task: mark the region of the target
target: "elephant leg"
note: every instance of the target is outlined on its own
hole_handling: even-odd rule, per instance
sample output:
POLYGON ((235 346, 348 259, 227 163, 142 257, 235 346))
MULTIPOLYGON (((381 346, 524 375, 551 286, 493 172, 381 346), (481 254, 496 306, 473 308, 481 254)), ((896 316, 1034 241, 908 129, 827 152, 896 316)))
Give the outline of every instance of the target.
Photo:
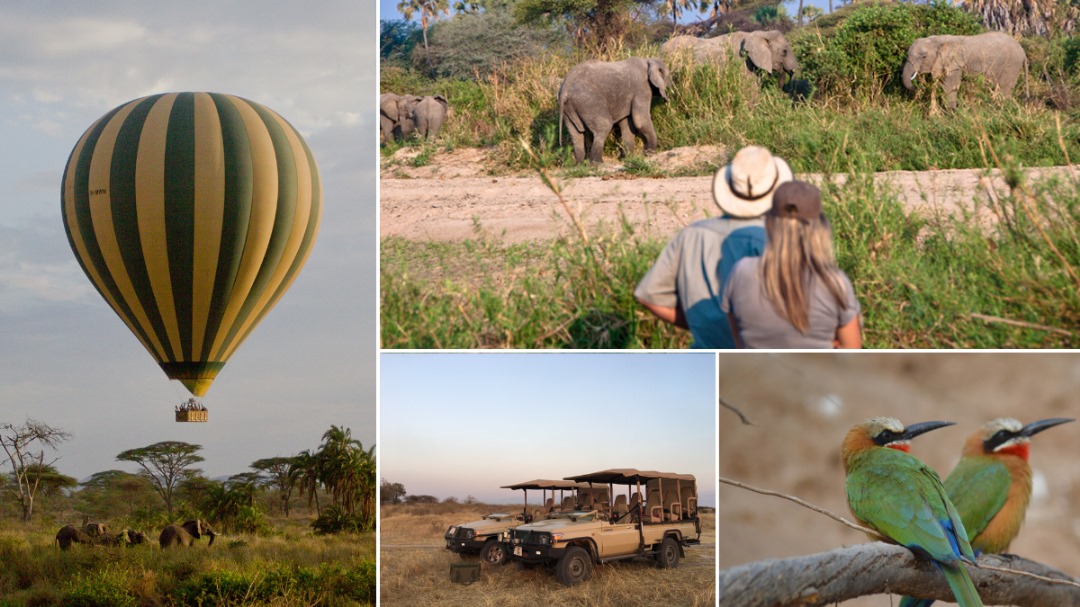
POLYGON ((584 160, 586 143, 585 138, 585 133, 577 130, 568 122, 567 124, 568 128, 567 130, 570 137, 574 152, 575 162, 580 163, 584 160))
POLYGON ((603 151, 604 145, 612 129, 612 123, 607 122, 596 125, 596 128, 591 128, 593 141, 590 147, 589 160, 595 164, 603 164, 603 151))
POLYGON ((957 69, 947 74, 943 82, 943 86, 945 93, 945 104, 947 108, 954 109, 957 104, 957 94, 960 86, 962 74, 961 70, 957 69))
POLYGON ((624 157, 632 155, 635 147, 635 135, 631 125, 630 118, 628 117, 619 120, 617 124, 620 133, 622 149, 624 157))

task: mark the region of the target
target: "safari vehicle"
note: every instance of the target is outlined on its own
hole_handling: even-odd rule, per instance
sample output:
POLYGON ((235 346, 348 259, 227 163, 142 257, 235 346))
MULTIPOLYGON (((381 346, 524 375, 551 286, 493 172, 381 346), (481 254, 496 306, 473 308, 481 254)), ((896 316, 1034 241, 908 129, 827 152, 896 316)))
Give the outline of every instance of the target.
POLYGON ((571 510, 577 509, 577 499, 588 499, 591 505, 593 498, 606 497, 606 493, 595 491, 587 484, 563 480, 537 479, 501 487, 524 492, 524 505, 522 511, 517 513, 509 512, 487 514, 480 520, 452 526, 447 531, 445 537, 447 549, 460 555, 464 558, 477 555, 485 562, 494 565, 502 564, 506 557, 505 547, 499 540, 500 533, 507 529, 543 518, 564 508, 571 510), (541 490, 541 507, 529 512, 528 495, 529 490, 541 490), (559 502, 555 501, 555 492, 559 491, 559 502))
POLYGON ((676 567, 687 546, 700 544, 701 522, 698 516, 696 478, 691 475, 629 469, 612 469, 566 478, 571 481, 585 483, 594 488, 609 486, 607 494, 616 496, 614 503, 600 502, 585 510, 554 512, 546 519, 514 527, 503 533, 502 540, 511 559, 528 564, 555 564, 555 576, 563 585, 570 586, 589 579, 594 564, 639 557, 654 558, 661 569, 676 567), (626 489, 624 493, 616 495, 615 486, 626 489))

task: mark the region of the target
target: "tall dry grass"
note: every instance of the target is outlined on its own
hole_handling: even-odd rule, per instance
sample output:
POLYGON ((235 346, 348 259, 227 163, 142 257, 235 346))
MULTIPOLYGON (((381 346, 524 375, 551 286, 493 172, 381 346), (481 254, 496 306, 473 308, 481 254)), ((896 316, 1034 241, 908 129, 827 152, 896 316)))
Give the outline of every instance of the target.
POLYGON ((466 586, 450 583, 450 564, 463 562, 461 557, 446 550, 443 541, 443 533, 451 525, 478 519, 484 514, 495 511, 512 511, 521 505, 479 506, 464 508, 459 505, 438 504, 421 507, 401 506, 383 506, 380 518, 380 602, 386 607, 412 605, 531 607, 538 605, 577 605, 591 607, 622 607, 668 605, 694 607, 715 606, 715 561, 716 531, 714 513, 703 513, 702 545, 686 548, 686 556, 675 570, 659 570, 651 559, 637 559, 596 566, 591 580, 571 588, 562 587, 547 567, 528 568, 513 563, 493 568, 482 565, 480 582, 466 586))

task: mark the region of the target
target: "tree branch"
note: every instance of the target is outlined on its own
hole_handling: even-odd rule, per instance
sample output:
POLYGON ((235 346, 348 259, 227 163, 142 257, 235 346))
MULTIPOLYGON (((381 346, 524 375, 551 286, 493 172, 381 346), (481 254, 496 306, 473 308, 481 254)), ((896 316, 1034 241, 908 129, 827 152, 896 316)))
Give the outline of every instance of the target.
MULTIPOLYGON (((719 571, 719 603, 728 607, 756 607, 821 606, 871 594, 897 594, 954 602, 953 594, 940 571, 927 560, 918 558, 905 547, 879 542, 873 542, 801 557, 757 561, 719 571)), ((1080 588, 1016 574, 1024 572, 1076 584, 1077 580, 1051 567, 1013 555, 987 555, 979 556, 977 563, 995 569, 968 567, 983 602, 988 605, 1004 604, 1022 607, 1080 607, 1080 588)))

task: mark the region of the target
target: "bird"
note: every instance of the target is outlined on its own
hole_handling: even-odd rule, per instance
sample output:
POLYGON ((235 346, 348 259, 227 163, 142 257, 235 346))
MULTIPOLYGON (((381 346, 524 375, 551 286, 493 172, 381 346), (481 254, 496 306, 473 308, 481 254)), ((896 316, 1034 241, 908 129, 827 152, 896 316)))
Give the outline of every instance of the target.
MULTIPOLYGON (((1041 420, 1025 425, 1013 418, 998 418, 988 422, 968 437, 964 444, 960 461, 943 483, 947 493, 960 515, 975 553, 1004 553, 1018 533, 1023 522, 1032 491, 1032 473, 1028 461, 1031 436, 1047 429, 1076 420, 1069 418, 1053 418, 1041 420)), ((900 603, 901 607, 928 607, 934 601, 904 597, 900 603)))
POLYGON ((897 419, 890 417, 876 417, 856 425, 848 431, 842 443, 841 454, 846 475, 846 490, 850 509, 859 522, 892 541, 930 559, 944 574, 958 604, 962 607, 979 607, 983 605, 963 561, 973 562, 975 557, 960 515, 949 499, 939 476, 933 469, 909 453, 911 439, 929 431, 953 425, 953 422, 932 421, 913 424, 906 427, 897 419))

